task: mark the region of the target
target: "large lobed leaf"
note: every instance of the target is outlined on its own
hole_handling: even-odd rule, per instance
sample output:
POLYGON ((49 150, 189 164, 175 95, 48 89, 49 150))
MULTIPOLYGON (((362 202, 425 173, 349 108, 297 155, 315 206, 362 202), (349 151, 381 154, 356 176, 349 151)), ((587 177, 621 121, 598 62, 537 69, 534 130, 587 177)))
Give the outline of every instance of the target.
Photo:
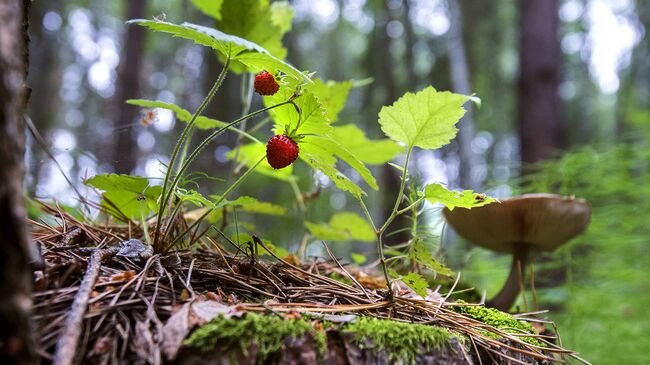
POLYGON ((205 14, 217 20, 221 19, 221 11, 222 5, 224 0, 191 0, 194 5, 205 14))
POLYGON ((331 135, 333 139, 343 146, 352 154, 364 163, 371 165, 380 165, 390 161, 398 154, 402 152, 404 148, 395 142, 389 139, 373 140, 368 139, 363 131, 357 126, 349 123, 348 125, 334 126, 331 135))
POLYGON ((409 148, 416 147, 427 149, 435 149, 445 145, 454 138, 458 130, 455 125, 466 112, 462 105, 471 98, 464 95, 437 91, 430 86, 416 93, 406 93, 393 104, 382 108, 379 114, 379 122, 383 131, 387 136, 395 141, 405 143, 409 148))

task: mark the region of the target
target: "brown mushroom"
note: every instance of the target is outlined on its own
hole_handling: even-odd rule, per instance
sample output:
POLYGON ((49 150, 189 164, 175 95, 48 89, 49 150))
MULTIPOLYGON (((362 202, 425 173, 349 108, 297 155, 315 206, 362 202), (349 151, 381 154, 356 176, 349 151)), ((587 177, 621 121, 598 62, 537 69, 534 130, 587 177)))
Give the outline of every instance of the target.
POLYGON ((530 250, 552 251, 583 232, 589 224, 591 213, 591 207, 585 200, 549 194, 528 194, 473 209, 458 208, 451 210, 444 208, 443 213, 447 221, 459 235, 468 241, 493 251, 514 254, 510 274, 501 291, 486 304, 505 312, 513 305, 519 293, 519 272, 524 272, 530 250))

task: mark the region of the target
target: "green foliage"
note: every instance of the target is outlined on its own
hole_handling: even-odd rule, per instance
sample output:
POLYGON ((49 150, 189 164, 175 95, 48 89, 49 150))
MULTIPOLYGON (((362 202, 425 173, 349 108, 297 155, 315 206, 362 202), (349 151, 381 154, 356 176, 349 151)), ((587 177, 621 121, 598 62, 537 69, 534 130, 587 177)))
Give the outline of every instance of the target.
POLYGON ((334 126, 331 134, 332 138, 342 145, 352 154, 364 163, 371 165, 380 165, 392 160, 398 154, 403 152, 404 148, 395 142, 388 139, 375 140, 371 140, 366 137, 365 132, 357 126, 349 123, 348 125, 334 126))
POLYGON ((359 346, 376 352, 385 351, 391 361, 397 363, 413 364, 415 360, 415 355, 424 352, 439 349, 454 339, 462 341, 461 337, 444 328, 428 325, 405 323, 389 320, 361 317, 345 327, 344 332, 354 333, 354 342, 359 346))
MULTIPOLYGON (((340 159, 344 161, 357 171, 364 180, 374 189, 379 189, 371 173, 360 160, 330 136, 332 129, 329 121, 325 116, 325 112, 319 101, 313 93, 303 90, 300 95, 294 101, 299 109, 300 113, 292 105, 274 109, 269 112, 275 122, 274 133, 290 133, 294 131, 302 137, 298 139, 300 150, 299 158, 313 168, 320 171, 330 178, 339 189, 349 192, 357 198, 365 194, 364 191, 336 168, 337 160, 340 159)), ((281 88, 279 92, 272 96, 263 97, 267 107, 288 99, 294 94, 291 85, 281 88)))
MULTIPOLYGON (((245 165, 250 168, 262 157, 266 155, 266 148, 264 143, 249 143, 240 146, 239 151, 231 150, 225 156, 230 159, 237 157, 237 162, 245 165)), ((282 169, 273 169, 265 159, 260 165, 258 165, 255 171, 258 173, 283 181, 288 181, 294 178, 292 174, 293 172, 293 165, 290 165, 282 169)))
POLYGON ((427 268, 441 275, 448 276, 453 276, 454 272, 443 264, 435 259, 429 251, 426 246, 424 242, 419 238, 415 238, 414 242, 411 244, 408 255, 410 260, 416 263, 423 265, 427 268))
POLYGON ((215 201, 222 200, 218 207, 227 206, 236 207, 245 212, 269 215, 284 215, 287 213, 287 209, 281 206, 268 202, 263 202, 249 196, 241 196, 234 200, 228 201, 217 195, 209 195, 215 201))
POLYGON ((429 287, 426 279, 419 274, 415 272, 410 272, 402 277, 401 280, 412 289, 415 293, 419 295, 423 298, 426 298, 427 294, 427 290, 429 287))
POLYGON ((150 185, 148 178, 135 176, 112 174, 102 174, 91 177, 83 182, 87 185, 103 191, 102 205, 115 217, 121 219, 123 213, 127 218, 135 220, 142 220, 158 209, 157 200, 161 192, 161 187, 156 185, 150 185))
POLYGON ((239 347, 243 353, 247 353, 249 345, 256 344, 259 351, 259 360, 262 361, 270 355, 279 351, 282 347, 284 340, 288 338, 300 338, 304 336, 312 336, 316 343, 319 354, 323 355, 326 348, 326 336, 324 331, 315 329, 311 322, 303 319, 283 319, 276 316, 267 316, 249 313, 239 319, 225 319, 221 315, 194 331, 185 342, 185 345, 197 348, 206 353, 215 350, 218 345, 221 350, 231 349, 239 347))
POLYGON ((348 212, 340 212, 332 216, 329 223, 319 223, 305 222, 307 228, 316 239, 335 241, 344 241, 355 240, 368 242, 372 242, 376 237, 373 230, 365 219, 354 213, 348 212))
POLYGON ((264 247, 255 245, 254 241, 252 238, 252 236, 246 233, 240 233, 237 235, 233 235, 232 240, 241 246, 242 249, 246 249, 248 247, 254 247, 253 245, 258 246, 254 248, 260 255, 267 255, 271 256, 271 252, 272 253, 281 258, 285 257, 290 253, 285 249, 275 245, 269 240, 265 239, 261 239, 262 243, 268 248, 268 252, 264 247))
POLYGON ((326 81, 317 78, 313 80, 313 84, 308 85, 304 87, 315 95, 323 106, 325 111, 325 117, 333 123, 337 121, 338 115, 345 105, 350 91, 354 85, 353 81, 348 80, 348 81, 337 82, 332 80, 326 81))
POLYGON ((455 125, 466 112, 462 105, 469 100, 468 96, 446 92, 439 92, 430 86, 416 93, 406 93, 392 105, 383 107, 379 114, 379 122, 384 133, 393 140, 404 143, 410 148, 419 147, 426 149, 435 149, 445 145, 455 137, 458 130, 455 125))
MULTIPOLYGON (((143 99, 131 99, 126 101, 127 104, 135 105, 147 108, 157 108, 169 110, 175 113, 179 121, 188 122, 192 119, 192 113, 174 104, 160 101, 155 101, 143 99)), ((212 129, 224 127, 226 123, 210 118, 203 116, 197 116, 194 126, 199 129, 212 129)), ((237 129, 231 126, 230 130, 235 130, 237 129)))
POLYGON ((311 80, 291 65, 274 56, 268 51, 256 43, 247 40, 236 36, 224 33, 216 29, 189 23, 177 24, 161 21, 137 19, 128 21, 128 23, 141 25, 158 32, 162 32, 171 34, 177 37, 185 38, 193 41, 198 44, 206 46, 211 48, 218 52, 222 57, 229 57, 234 60, 239 62, 254 72, 264 70, 268 70, 273 72, 280 71, 297 79, 311 83, 311 80))
POLYGON ((286 2, 275 2, 269 5, 269 0, 224 0, 221 9, 222 20, 217 23, 217 27, 223 32, 234 35, 255 43, 267 50, 271 54, 279 59, 284 59, 288 50, 282 46, 282 39, 285 33, 290 30, 293 16, 293 12, 286 2))
POLYGON ((221 13, 221 8, 224 0, 191 0, 194 5, 205 14, 213 18, 218 20, 222 18, 221 13))
POLYGON ((354 253, 351 253, 351 258, 353 262, 357 265, 362 265, 367 261, 367 257, 361 254, 352 252, 354 253))
POLYGON ((457 207, 468 208, 468 209, 482 206, 496 202, 496 199, 487 196, 483 194, 474 193, 470 190, 465 190, 461 192, 452 191, 437 183, 426 185, 424 191, 424 197, 429 201, 433 203, 439 202, 445 205, 448 209, 452 210, 457 207))
POLYGON ((194 190, 190 189, 177 188, 175 192, 177 197, 183 202, 190 202, 199 207, 207 207, 212 209, 216 208, 215 204, 211 201, 206 198, 198 192, 194 190))

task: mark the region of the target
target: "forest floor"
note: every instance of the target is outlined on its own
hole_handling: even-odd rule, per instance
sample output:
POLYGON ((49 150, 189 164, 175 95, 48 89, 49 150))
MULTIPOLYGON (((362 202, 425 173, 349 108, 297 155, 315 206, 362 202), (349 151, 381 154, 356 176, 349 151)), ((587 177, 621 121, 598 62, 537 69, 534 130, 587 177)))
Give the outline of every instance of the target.
POLYGON ((45 362, 63 363, 90 361, 101 363, 131 362, 136 363, 267 363, 306 364, 324 362, 330 364, 405 363, 455 364, 466 363, 535 364, 565 362, 569 357, 585 362, 560 345, 551 322, 539 318, 538 313, 511 315, 475 304, 451 301, 449 294, 432 291, 424 299, 400 283, 394 283, 395 297, 390 297, 384 280, 356 268, 342 264, 328 248, 330 259, 302 263, 294 256, 278 257, 258 239, 241 246, 229 241, 203 237, 194 244, 194 248, 157 253, 137 239, 145 235, 140 228, 130 225, 99 224, 82 221, 56 207, 44 205, 44 209, 53 219, 28 222, 34 239, 41 244, 43 260, 41 267, 35 272, 33 316, 39 341, 39 354, 45 362), (260 260, 257 249, 269 252, 274 259, 260 260))

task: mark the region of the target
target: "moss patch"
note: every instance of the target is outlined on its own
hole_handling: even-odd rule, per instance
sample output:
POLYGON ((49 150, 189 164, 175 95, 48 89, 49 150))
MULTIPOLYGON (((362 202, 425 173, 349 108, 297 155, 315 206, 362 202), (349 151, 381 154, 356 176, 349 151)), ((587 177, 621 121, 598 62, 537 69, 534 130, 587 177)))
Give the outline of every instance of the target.
MULTIPOLYGON (((537 333, 531 324, 518 320, 506 313, 493 308, 488 308, 483 306, 467 305, 466 305, 448 307, 456 312, 477 320, 481 322, 502 330, 509 333, 517 334, 526 333, 535 334, 537 333)), ((544 346, 544 343, 533 337, 521 337, 522 341, 539 346, 544 346)), ((500 336, 486 331, 485 335, 495 338, 499 338, 500 336)))
POLYGON ((345 326, 343 332, 351 332, 355 334, 354 341, 360 347, 378 351, 385 350, 391 361, 402 361, 409 364, 414 362, 416 354, 440 348, 454 338, 461 340, 459 336, 452 334, 449 330, 440 327, 418 324, 413 324, 394 321, 363 317, 345 326))
POLYGON ((262 361, 271 354, 280 350, 285 339, 289 337, 300 338, 306 335, 311 335, 316 343, 318 352, 321 357, 324 353, 326 348, 326 336, 324 331, 315 329, 311 322, 301 319, 283 319, 276 316, 267 316, 248 313, 242 318, 236 319, 226 319, 222 317, 218 317, 194 331, 185 342, 186 345, 195 347, 205 352, 211 351, 218 345, 225 348, 239 346, 244 354, 252 342, 258 346, 262 361))

